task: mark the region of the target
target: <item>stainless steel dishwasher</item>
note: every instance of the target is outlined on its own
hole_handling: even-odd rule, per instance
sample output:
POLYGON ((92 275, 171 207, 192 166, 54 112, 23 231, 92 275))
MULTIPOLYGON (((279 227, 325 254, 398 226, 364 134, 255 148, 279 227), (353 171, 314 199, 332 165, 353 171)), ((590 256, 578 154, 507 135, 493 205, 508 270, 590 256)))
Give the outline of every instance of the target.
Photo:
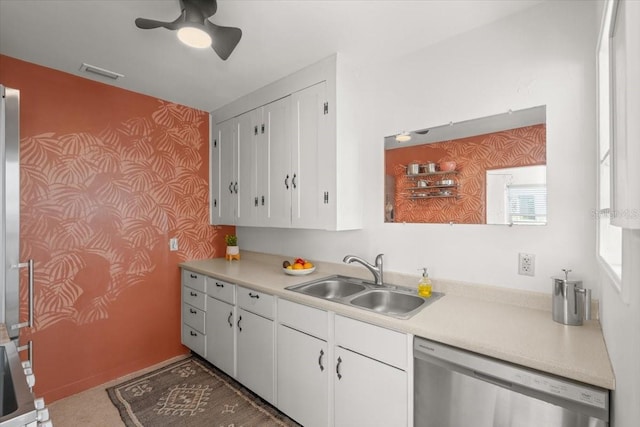
POLYGON ((414 340, 414 427, 607 427, 609 423, 609 391, 493 359, 417 337, 414 340))

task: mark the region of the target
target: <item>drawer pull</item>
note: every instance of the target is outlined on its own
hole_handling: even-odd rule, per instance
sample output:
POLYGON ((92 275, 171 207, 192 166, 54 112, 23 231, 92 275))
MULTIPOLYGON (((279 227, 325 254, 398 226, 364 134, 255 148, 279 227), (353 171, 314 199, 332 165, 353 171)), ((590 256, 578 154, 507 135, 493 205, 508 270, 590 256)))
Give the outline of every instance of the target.
POLYGON ((195 279, 199 278, 198 277, 198 276, 194 274, 190 274, 190 278, 195 279))
POLYGON ((239 318, 237 322, 237 324, 239 331, 242 331, 241 322, 242 318, 240 315, 239 318))
POLYGON ((223 288, 224 286, 225 285, 218 282, 216 282, 216 287, 223 288))
POLYGON ((258 298, 260 297, 259 294, 254 294, 250 292, 249 293, 250 298, 260 299, 258 298))
POLYGON ((198 295, 198 294, 194 292, 190 292, 190 295, 194 297, 197 297, 198 295))
POLYGON ((198 336, 197 335, 195 332, 191 331, 190 330, 190 335, 196 337, 194 336, 198 336))
POLYGON ((233 313, 231 311, 228 317, 228 323, 231 328, 232 328, 233 324, 232 326, 232 321, 231 321, 233 313))
POLYGON ((337 362, 338 362, 336 366, 336 373, 339 380, 343 377, 342 376, 340 372, 340 366, 342 362, 342 360, 339 356, 337 360, 337 362))
POLYGON ((197 314, 197 311, 195 309, 191 309, 191 307, 189 310, 191 314, 197 314))
POLYGON ((324 371, 324 367, 322 363, 322 359, 324 355, 324 352, 321 348, 318 360, 318 363, 321 371, 324 371))

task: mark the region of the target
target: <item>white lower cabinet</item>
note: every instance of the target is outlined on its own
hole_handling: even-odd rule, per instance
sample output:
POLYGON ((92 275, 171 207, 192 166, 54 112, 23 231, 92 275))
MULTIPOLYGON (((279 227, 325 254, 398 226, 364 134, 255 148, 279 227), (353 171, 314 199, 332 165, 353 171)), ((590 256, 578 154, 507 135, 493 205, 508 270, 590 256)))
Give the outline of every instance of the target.
POLYGON ((183 270, 182 305, 182 340, 184 344, 305 427, 344 427, 363 426, 406 427, 412 424, 412 336, 283 299, 278 299, 276 309, 275 298, 271 295, 209 277, 183 270))
POLYGON ((395 426, 404 427, 408 426, 408 395, 407 376, 406 372, 378 361, 343 348, 337 346, 335 350, 334 395, 334 423, 335 427, 372 426, 391 427, 395 426))
POLYGON ((237 329, 237 380, 267 401, 274 403, 274 328, 273 321, 240 308, 238 312, 237 329))
POLYGON ((328 410, 330 359, 329 359, 327 342, 284 325, 278 325, 278 339, 277 356, 278 363, 277 372, 278 408, 287 415, 306 427, 328 426, 328 410))
POLYGON ((206 359, 220 369, 232 377, 235 376, 235 362, 236 358, 235 345, 235 306, 212 297, 208 295, 207 300, 206 322, 205 320, 207 334, 206 351, 206 359))

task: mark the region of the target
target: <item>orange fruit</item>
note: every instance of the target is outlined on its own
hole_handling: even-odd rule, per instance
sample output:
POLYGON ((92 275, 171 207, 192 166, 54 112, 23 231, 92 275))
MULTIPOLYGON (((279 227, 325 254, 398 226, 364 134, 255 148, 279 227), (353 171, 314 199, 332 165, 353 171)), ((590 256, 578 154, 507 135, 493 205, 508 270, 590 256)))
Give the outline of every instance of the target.
POLYGON ((310 262, 306 262, 307 263, 304 263, 303 267, 305 268, 303 269, 308 269, 313 268, 313 264, 310 262))
POLYGON ((299 270, 304 268, 302 264, 295 263, 294 265, 293 263, 292 269, 295 270, 299 270))

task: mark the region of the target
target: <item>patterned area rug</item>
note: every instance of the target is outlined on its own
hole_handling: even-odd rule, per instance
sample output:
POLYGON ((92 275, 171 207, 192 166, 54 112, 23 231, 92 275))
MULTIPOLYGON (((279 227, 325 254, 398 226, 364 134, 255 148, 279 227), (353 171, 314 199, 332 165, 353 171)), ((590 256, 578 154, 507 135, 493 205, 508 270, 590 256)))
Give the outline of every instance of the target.
POLYGON ((127 427, 193 426, 223 427, 284 426, 299 426, 299 425, 231 378, 200 358, 193 356, 108 389, 110 399, 118 409, 123 420, 127 427))

